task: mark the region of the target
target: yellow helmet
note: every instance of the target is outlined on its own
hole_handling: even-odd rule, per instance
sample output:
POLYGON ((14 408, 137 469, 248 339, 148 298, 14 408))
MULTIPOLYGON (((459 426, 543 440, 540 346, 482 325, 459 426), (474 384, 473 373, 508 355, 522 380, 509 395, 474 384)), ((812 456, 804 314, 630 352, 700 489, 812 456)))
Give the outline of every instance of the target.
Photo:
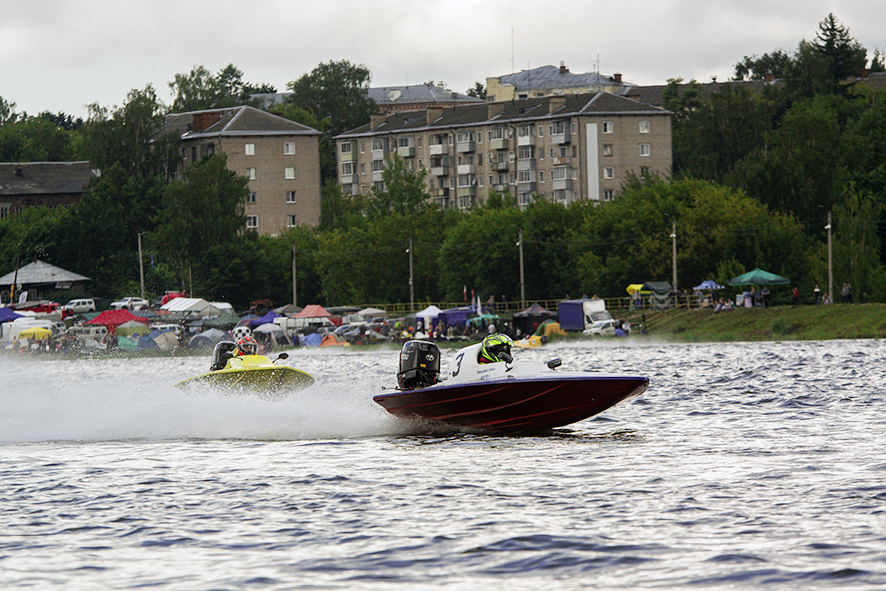
POLYGON ((498 356, 503 352, 510 358, 511 347, 515 345, 513 341, 508 335, 497 333, 484 338, 481 345, 478 361, 490 363, 505 361, 498 356))

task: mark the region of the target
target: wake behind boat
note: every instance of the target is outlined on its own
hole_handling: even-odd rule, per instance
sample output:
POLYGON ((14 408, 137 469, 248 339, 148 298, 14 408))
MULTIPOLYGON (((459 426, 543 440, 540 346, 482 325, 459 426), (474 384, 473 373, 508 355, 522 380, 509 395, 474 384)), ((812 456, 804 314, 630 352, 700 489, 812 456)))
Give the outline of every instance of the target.
POLYGON ((287 366, 274 364, 275 361, 287 359, 289 354, 281 353, 273 362, 266 356, 254 354, 255 349, 249 349, 250 354, 232 354, 238 348, 234 343, 222 341, 214 349, 211 370, 207 373, 192 377, 177 383, 177 387, 187 389, 198 386, 207 386, 221 389, 225 391, 259 395, 263 397, 282 397, 292 392, 309 387, 315 382, 314 378, 306 372, 287 366))
POLYGON ((642 394, 648 386, 648 378, 639 376, 598 374, 591 372, 559 372, 554 369, 560 365, 559 360, 542 363, 530 361, 515 361, 510 355, 510 339, 505 337, 504 345, 491 354, 498 362, 488 362, 489 351, 484 351, 484 345, 490 338, 504 335, 491 335, 481 343, 459 350, 454 358, 451 371, 440 381, 440 350, 433 343, 422 341, 409 341, 403 347, 400 358, 399 391, 375 396, 374 401, 396 416, 416 418, 458 427, 501 433, 529 432, 551 429, 571 424, 595 415, 623 401, 642 394))

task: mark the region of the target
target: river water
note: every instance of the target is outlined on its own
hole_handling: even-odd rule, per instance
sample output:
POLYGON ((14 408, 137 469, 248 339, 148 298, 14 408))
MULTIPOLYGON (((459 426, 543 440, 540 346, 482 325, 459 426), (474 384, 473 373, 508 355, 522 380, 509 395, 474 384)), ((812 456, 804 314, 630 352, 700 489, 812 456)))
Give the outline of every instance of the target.
POLYGON ((431 430, 387 415, 370 397, 395 381, 398 351, 296 350, 287 363, 318 376, 316 386, 281 401, 176 390, 174 382, 205 370, 209 358, 100 359, 84 361, 0 357, 0 588, 81 589, 459 589, 869 589, 886 587, 886 340, 781 343, 669 344, 625 340, 556 346, 516 354, 539 360, 561 356, 564 369, 648 375, 651 384, 645 395, 549 436, 496 437, 431 430))

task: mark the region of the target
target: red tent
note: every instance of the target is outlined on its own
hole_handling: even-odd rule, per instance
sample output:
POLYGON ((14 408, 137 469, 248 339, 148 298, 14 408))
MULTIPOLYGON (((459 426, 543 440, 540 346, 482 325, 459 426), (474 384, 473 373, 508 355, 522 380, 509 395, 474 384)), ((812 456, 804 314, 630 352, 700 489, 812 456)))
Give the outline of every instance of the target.
POLYGON ((308 305, 300 312, 293 317, 298 318, 309 318, 328 317, 333 316, 320 305, 308 305))
POLYGON ((114 334, 116 327, 128 321, 133 321, 141 322, 148 325, 150 321, 146 318, 134 315, 129 310, 123 309, 119 310, 107 310, 102 312, 93 319, 86 322, 83 324, 97 324, 106 326, 110 334, 114 334))

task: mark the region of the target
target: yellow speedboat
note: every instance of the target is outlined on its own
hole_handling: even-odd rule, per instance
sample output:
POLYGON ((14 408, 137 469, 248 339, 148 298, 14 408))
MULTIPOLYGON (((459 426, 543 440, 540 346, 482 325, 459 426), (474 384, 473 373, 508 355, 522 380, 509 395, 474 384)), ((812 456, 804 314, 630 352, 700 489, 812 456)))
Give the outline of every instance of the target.
POLYGON ((314 383, 315 378, 306 372, 287 366, 274 364, 275 361, 289 358, 287 353, 282 353, 273 361, 263 355, 252 355, 230 356, 230 347, 234 343, 220 342, 213 353, 213 367, 219 367, 224 362, 223 367, 179 382, 175 386, 185 389, 197 386, 207 386, 240 393, 255 394, 265 397, 282 397, 292 392, 309 387, 314 383))

